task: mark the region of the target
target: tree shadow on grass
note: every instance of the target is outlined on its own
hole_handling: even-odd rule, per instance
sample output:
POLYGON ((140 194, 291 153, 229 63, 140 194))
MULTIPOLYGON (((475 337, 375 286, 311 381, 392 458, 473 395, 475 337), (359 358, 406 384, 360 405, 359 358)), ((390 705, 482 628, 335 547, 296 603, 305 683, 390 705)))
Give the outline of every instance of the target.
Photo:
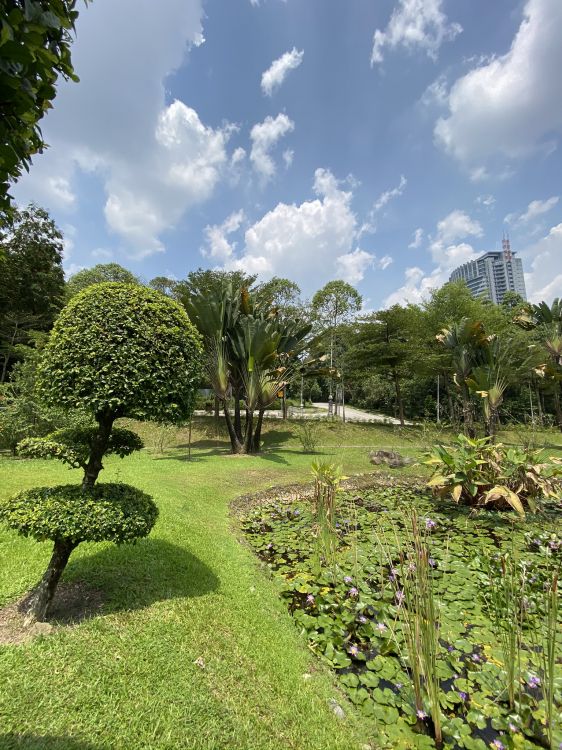
POLYGON ((0 734, 0 748, 3 750, 108 750, 108 745, 94 745, 89 742, 68 737, 62 736, 8 733, 6 734, 0 734))
MULTIPOLYGON (((64 578, 70 583, 78 581, 103 592, 104 600, 102 610, 104 614, 127 610, 142 609, 156 602, 171 599, 190 598, 204 595, 218 588, 220 581, 212 570, 188 550, 162 539, 148 537, 132 545, 108 545, 93 554, 71 558, 64 578)), ((56 600, 52 615, 56 617, 56 600)))

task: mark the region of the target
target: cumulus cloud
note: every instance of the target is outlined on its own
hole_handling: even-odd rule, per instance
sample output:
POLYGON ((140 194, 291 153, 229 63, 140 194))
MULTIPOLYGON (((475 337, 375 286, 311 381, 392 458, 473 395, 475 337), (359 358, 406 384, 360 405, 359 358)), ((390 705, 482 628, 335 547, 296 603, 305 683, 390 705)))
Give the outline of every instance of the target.
POLYGON ((250 134, 252 145, 250 156, 251 161, 255 170, 260 174, 261 178, 265 181, 269 180, 275 174, 276 166, 270 152, 282 137, 294 130, 294 123, 285 113, 280 113, 274 118, 268 115, 263 122, 255 124, 252 128, 250 134))
POLYGON ((475 200, 476 204, 488 209, 492 208, 496 201, 495 197, 489 193, 484 195, 479 195, 475 200))
POLYGON ((452 156, 472 168, 473 175, 481 177, 486 174, 485 164, 490 157, 498 154, 508 158, 517 158, 529 155, 539 148, 552 149, 552 137, 562 131, 562 77, 558 74, 562 67, 562 46, 559 41, 562 31, 562 3, 558 0, 528 0, 524 9, 522 22, 509 50, 505 55, 493 57, 490 61, 475 68, 455 82, 448 96, 449 114, 437 121, 435 128, 435 140, 452 156))
POLYGON ((542 238, 537 242, 521 251, 520 255, 526 268, 530 269, 525 275, 525 279, 528 298, 531 302, 537 303, 543 300, 550 302, 556 297, 562 297, 562 223, 552 227, 546 236, 542 238))
POLYGON ((394 49, 401 46, 410 51, 416 48, 424 50, 431 59, 436 60, 439 49, 444 42, 452 40, 463 30, 458 23, 450 22, 442 9, 443 0, 399 0, 398 5, 394 10, 386 29, 382 32, 379 28, 374 33, 371 61, 372 66, 383 61, 385 48, 394 49))
MULTIPOLYGON (((280 203, 245 231, 245 247, 241 254, 225 263, 228 269, 241 269, 251 273, 258 273, 262 278, 290 275, 304 290, 313 291, 329 279, 336 277, 341 264, 338 259, 352 254, 356 232, 357 219, 351 208, 352 193, 342 189, 341 184, 328 169, 316 169, 313 189, 317 197, 297 205, 280 203)), ((353 260, 357 273, 357 266, 365 263, 365 255, 356 255, 353 260)))
POLYGON ((229 215, 221 225, 209 225, 204 228, 205 241, 205 245, 201 250, 204 257, 208 257, 222 263, 227 262, 232 256, 236 247, 236 242, 232 242, 228 240, 229 236, 238 231, 245 220, 245 215, 243 209, 229 215))
POLYGON ((522 225, 527 224, 548 212, 558 204, 559 200, 559 196, 554 196, 545 200, 535 200, 530 202, 525 212, 520 215, 513 213, 508 214, 505 218, 503 222, 514 225, 522 225))
POLYGON ((420 247, 423 241, 424 232, 422 228, 417 228, 414 233, 412 241, 408 246, 409 248, 416 249, 420 247))
POLYGON ((385 299, 385 306, 406 302, 419 303, 427 297, 432 289, 440 287, 448 281, 451 271, 458 266, 478 256, 471 244, 465 241, 471 237, 481 237, 484 232, 479 222, 471 218, 465 211, 455 210, 438 222, 435 235, 430 238, 429 250, 435 267, 428 274, 418 267, 407 268, 405 273, 404 284, 385 299))
POLYGON ((118 238, 127 254, 137 257, 164 250, 161 233, 174 226, 189 208, 209 198, 218 183, 230 168, 227 144, 234 128, 223 124, 215 128, 203 123, 195 111, 182 101, 166 102, 164 83, 167 75, 181 65, 189 48, 203 43, 201 0, 168 0, 165 13, 155 13, 151 0, 123 0, 116 4, 108 0, 98 0, 80 14, 77 25, 77 41, 73 49, 73 61, 80 80, 79 84, 61 82, 55 108, 45 118, 42 131, 51 148, 36 158, 30 174, 22 179, 15 189, 17 199, 23 202, 35 198, 51 209, 74 209, 77 177, 80 169, 98 178, 106 197, 104 212, 108 227, 118 238), (100 39, 103 39, 103 53, 100 57, 100 39), (138 53, 149 48, 150 55, 138 53), (129 29, 124 37, 122 28, 129 29))
POLYGON ((261 87, 264 94, 272 96, 273 92, 281 86, 289 72, 299 67, 303 61, 304 55, 304 50, 298 51, 294 46, 293 49, 285 53, 279 58, 273 61, 270 67, 262 74, 261 87))

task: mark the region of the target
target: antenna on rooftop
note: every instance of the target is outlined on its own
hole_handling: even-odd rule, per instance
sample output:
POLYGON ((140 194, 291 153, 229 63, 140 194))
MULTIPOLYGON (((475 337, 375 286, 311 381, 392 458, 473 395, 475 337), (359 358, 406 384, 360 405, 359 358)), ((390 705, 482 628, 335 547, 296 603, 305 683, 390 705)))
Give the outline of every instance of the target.
POLYGON ((510 242, 509 236, 507 233, 503 233, 502 246, 505 261, 511 261, 513 257, 510 242))

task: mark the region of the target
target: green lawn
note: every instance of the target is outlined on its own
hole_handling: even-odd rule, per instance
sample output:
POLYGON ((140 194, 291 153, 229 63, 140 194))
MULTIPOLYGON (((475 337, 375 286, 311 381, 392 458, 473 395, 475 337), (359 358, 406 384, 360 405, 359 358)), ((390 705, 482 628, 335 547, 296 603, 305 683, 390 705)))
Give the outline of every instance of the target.
MULTIPOLYGON (((277 595, 275 583, 264 575, 251 551, 240 541, 228 505, 239 494, 308 478, 311 457, 302 454, 289 423, 272 422, 266 434, 266 450, 261 457, 230 457, 223 439, 215 437, 211 419, 196 428, 191 462, 187 460, 186 433, 170 436, 165 455, 157 455, 155 430, 143 427, 148 449, 124 460, 108 459, 101 480, 130 482, 155 496, 161 515, 151 537, 132 546, 82 544, 72 556, 63 581, 81 581, 106 593, 103 614, 26 645, 0 647, 0 749, 57 750, 218 749, 263 750, 278 748, 349 749, 376 742, 375 728, 357 717, 334 686, 331 676, 314 660, 277 595), (347 720, 337 719, 328 704, 334 698, 345 708, 347 720), (193 662, 202 657, 204 669, 193 662)), ((375 447, 398 448, 413 456, 433 438, 419 430, 402 431, 379 425, 321 426, 320 452, 342 464, 346 474, 370 470, 366 451, 375 447)), ((38 580, 46 565, 51 545, 39 544, 0 530, 0 605, 16 599, 38 580)), ((0 456, 0 492, 3 496, 31 486, 80 481, 80 473, 46 461, 17 460, 0 456)), ((550 432, 544 442, 560 446, 558 435, 550 432)))

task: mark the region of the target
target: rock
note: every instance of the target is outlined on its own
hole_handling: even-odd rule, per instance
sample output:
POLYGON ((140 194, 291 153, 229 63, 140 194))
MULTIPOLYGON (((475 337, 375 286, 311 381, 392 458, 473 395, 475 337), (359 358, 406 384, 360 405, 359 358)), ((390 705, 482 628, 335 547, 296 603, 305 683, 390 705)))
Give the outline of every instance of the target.
POLYGON ((41 635, 45 636, 51 634, 54 629, 53 625, 47 622, 34 622, 29 628, 29 634, 33 636, 37 636, 41 635))
POLYGON ((345 719, 345 714, 343 710, 339 704, 333 699, 332 698, 329 702, 330 706, 337 718, 342 720, 345 719))
POLYGON ((385 464, 391 468, 399 468, 412 463, 413 459, 404 457, 400 454, 394 451, 379 450, 369 453, 370 464, 377 465, 385 464))
POLYGON ((204 660, 202 657, 198 657, 194 662, 194 664, 198 666, 199 668, 204 669, 206 668, 206 665, 204 660))

